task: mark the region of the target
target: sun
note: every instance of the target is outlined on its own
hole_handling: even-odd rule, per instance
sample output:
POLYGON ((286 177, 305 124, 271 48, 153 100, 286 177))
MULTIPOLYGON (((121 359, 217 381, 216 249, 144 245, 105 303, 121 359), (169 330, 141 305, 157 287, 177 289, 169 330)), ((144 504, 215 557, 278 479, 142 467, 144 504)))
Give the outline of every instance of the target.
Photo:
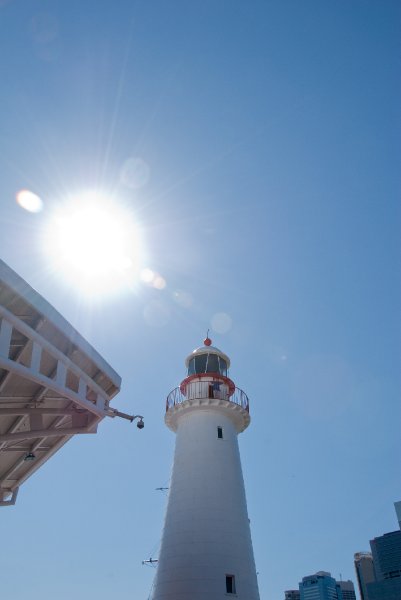
POLYGON ((78 291, 87 296, 98 296, 113 295, 132 286, 139 273, 143 250, 139 228, 135 221, 133 213, 115 199, 96 192, 86 192, 65 200, 48 220, 44 240, 44 250, 54 269, 69 285, 73 285, 78 291))

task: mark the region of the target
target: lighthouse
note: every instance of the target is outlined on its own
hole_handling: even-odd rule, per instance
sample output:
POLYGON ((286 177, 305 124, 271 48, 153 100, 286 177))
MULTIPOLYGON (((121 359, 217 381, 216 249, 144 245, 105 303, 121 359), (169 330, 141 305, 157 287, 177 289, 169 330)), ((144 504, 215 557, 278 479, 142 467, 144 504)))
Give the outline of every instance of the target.
POLYGON ((248 397, 228 376, 230 361, 228 356, 212 345, 212 341, 207 337, 202 346, 194 350, 186 359, 187 377, 167 396, 165 423, 176 435, 174 460, 157 570, 153 588, 152 600, 226 600, 230 596, 247 600, 259 600, 259 595, 238 443, 238 434, 245 430, 250 422, 248 397))

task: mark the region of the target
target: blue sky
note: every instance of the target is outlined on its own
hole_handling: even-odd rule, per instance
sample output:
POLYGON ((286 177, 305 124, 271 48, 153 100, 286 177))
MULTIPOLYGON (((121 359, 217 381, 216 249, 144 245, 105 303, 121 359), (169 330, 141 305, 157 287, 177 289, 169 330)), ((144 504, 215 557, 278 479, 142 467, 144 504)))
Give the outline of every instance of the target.
POLYGON ((145 416, 145 430, 114 420, 102 423, 96 436, 75 438, 22 487, 16 507, 2 510, 2 593, 10 600, 45 598, 71 599, 147 598, 155 572, 140 561, 156 555, 167 498, 154 488, 168 485, 175 438, 162 422, 166 395, 184 376, 184 359, 203 339, 208 328, 215 344, 231 357, 231 378, 250 396, 252 424, 239 440, 262 600, 278 600, 304 576, 321 569, 354 580, 353 552, 369 549, 368 539, 397 528, 392 502, 399 499, 400 339, 400 4, 395 1, 194 1, 188 2, 34 1, 2 0, 0 6, 1 129, 0 134, 2 258, 76 326, 123 378, 122 390, 113 406, 145 416), (40 248, 49 215, 63 198, 84 189, 103 190, 132 213, 143 234, 147 266, 166 279, 162 291, 140 283, 114 297, 83 298, 79 286, 72 286, 50 268, 50 260, 40 248), (44 209, 34 215, 16 204, 15 194, 25 187, 42 197, 44 209), (128 160, 139 160, 146 167, 141 185, 128 185, 120 176, 128 160))

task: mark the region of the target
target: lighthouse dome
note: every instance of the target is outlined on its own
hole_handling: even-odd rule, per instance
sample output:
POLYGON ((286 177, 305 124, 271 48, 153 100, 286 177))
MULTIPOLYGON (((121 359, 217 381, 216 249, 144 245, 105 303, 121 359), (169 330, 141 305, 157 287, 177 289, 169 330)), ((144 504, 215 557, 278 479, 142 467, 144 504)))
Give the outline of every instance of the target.
MULTIPOLYGON (((230 365, 230 360, 228 356, 220 350, 214 346, 205 344, 205 345, 195 349, 186 359, 185 363, 188 370, 188 376, 203 373, 216 373, 227 377, 228 369, 230 365)), ((207 338, 205 342, 210 340, 207 338)))

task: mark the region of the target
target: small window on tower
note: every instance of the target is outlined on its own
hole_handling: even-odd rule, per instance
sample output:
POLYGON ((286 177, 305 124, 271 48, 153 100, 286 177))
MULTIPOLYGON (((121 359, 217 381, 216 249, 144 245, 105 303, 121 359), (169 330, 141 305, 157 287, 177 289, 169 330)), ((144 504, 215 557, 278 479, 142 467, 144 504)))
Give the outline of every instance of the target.
POLYGON ((221 426, 218 426, 217 429, 217 434, 219 439, 223 439, 223 430, 221 426))
POLYGON ((235 576, 233 575, 226 575, 226 593, 229 594, 234 594, 236 593, 235 582, 235 576))

